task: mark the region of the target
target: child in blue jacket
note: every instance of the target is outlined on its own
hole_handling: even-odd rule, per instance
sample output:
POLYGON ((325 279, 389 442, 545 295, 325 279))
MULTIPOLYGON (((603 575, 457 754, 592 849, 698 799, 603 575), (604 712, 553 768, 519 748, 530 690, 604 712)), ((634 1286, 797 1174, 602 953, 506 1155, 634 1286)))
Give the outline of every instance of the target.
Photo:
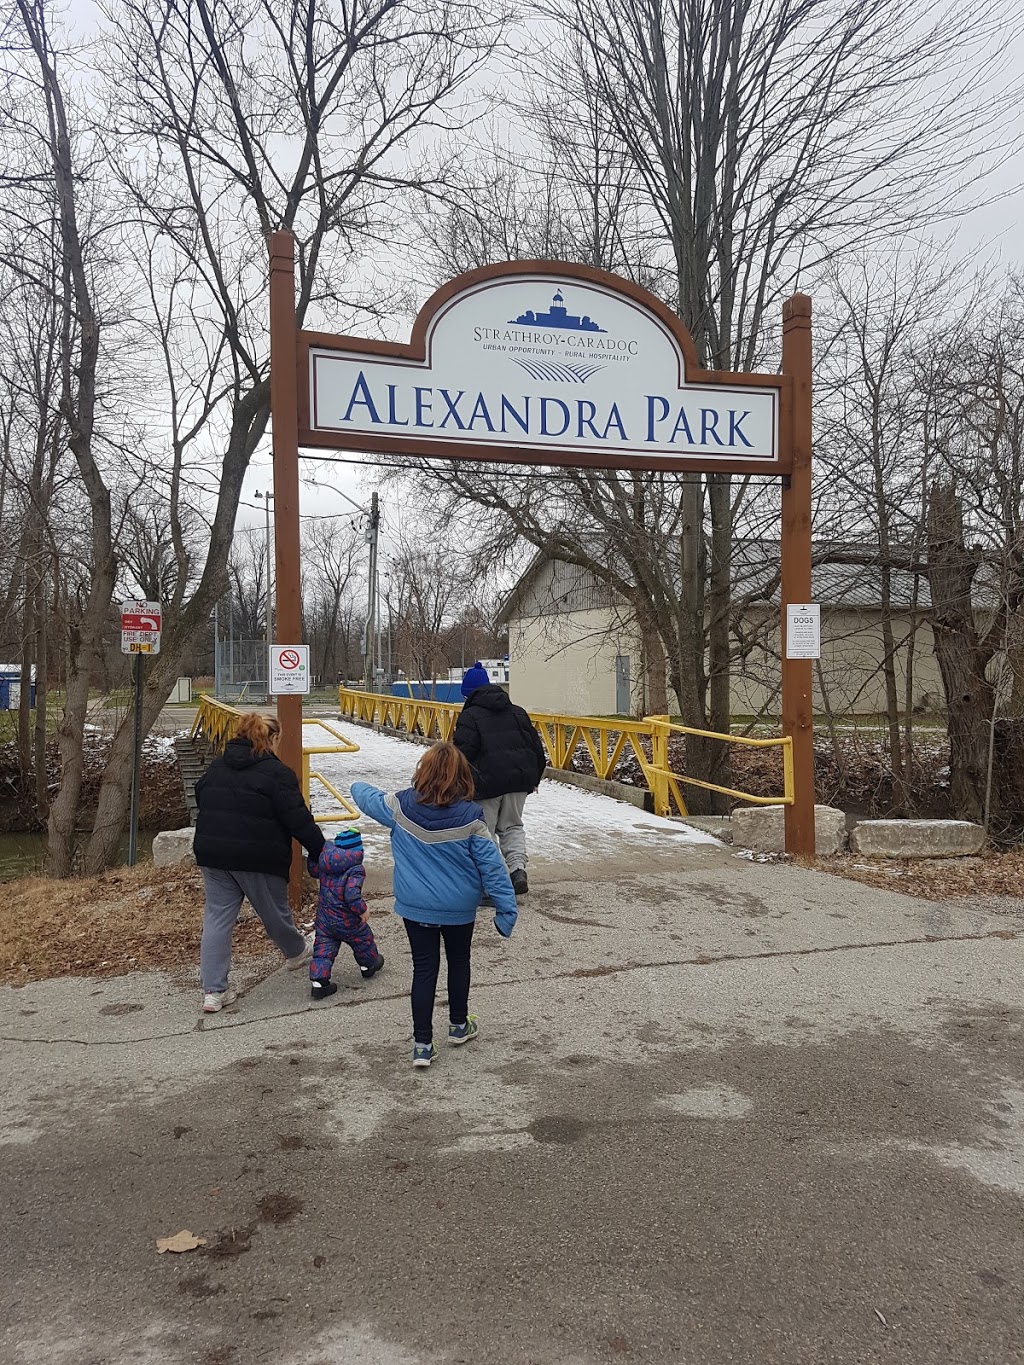
POLYGON ((390 830, 394 865, 395 912, 405 921, 414 967, 411 997, 414 1031, 413 1067, 427 1068, 437 1055, 433 1040, 433 1013, 442 939, 448 964, 449 1042, 459 1046, 478 1036, 478 1019, 468 1014, 471 942, 477 910, 486 891, 495 905, 494 926, 505 938, 511 934, 517 919, 516 897, 505 864, 487 829, 481 808, 473 801, 473 777, 467 760, 451 743, 435 743, 418 763, 409 789, 389 795, 366 783, 353 783, 351 796, 360 810, 390 830))
POLYGON ((319 879, 319 893, 315 924, 315 939, 310 967, 311 995, 314 1000, 325 1000, 339 989, 331 980, 333 965, 343 942, 350 946, 363 978, 370 979, 385 964, 368 923, 368 911, 363 895, 365 872, 362 841, 358 830, 349 828, 324 845, 317 860, 309 859, 309 872, 319 879))

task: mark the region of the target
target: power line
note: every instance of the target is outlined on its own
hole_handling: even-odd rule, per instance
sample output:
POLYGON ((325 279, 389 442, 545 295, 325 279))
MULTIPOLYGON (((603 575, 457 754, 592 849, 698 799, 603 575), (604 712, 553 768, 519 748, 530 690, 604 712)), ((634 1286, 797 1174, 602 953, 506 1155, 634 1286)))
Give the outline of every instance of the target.
MULTIPOLYGON (((300 520, 318 520, 344 518, 349 519, 354 525, 358 514, 349 511, 332 513, 300 513, 300 520)), ((264 511, 263 505, 252 504, 240 499, 238 505, 259 511, 264 511)), ((318 485, 322 487, 329 487, 326 485, 318 485)), ((364 516, 369 514, 363 512, 364 516)))

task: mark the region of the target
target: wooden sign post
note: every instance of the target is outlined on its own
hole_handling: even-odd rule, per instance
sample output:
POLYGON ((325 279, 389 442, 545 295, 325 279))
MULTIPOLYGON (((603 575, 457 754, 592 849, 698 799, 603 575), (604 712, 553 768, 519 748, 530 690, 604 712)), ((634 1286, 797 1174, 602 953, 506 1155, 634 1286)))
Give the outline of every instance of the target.
MULTIPOLYGON (((290 232, 270 237, 271 361, 278 594, 278 640, 300 641, 298 447, 551 466, 730 472, 783 478, 782 605, 810 601, 810 497, 811 437, 810 299, 797 294, 785 305, 782 373, 772 375, 703 371, 687 328, 661 301, 627 280, 584 266, 545 261, 508 262, 471 271, 438 289, 418 314, 408 344, 295 330, 294 245, 290 232)), ((793 737, 796 804, 786 808, 786 851, 809 858, 814 856, 813 726, 810 661, 788 660, 783 639, 782 708, 785 733, 793 737)), ((299 698, 280 698, 278 705, 284 735, 283 758, 301 772, 301 715, 299 698)))

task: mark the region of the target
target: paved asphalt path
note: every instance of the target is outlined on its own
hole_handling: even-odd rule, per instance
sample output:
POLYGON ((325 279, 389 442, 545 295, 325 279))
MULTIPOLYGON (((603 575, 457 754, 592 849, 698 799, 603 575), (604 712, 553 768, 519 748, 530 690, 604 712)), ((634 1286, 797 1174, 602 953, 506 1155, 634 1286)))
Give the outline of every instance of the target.
MULTIPOLYGON (((473 964, 481 1038, 419 1073, 409 1067, 408 952, 387 898, 380 840, 374 847, 373 921, 389 963, 369 985, 345 962, 333 1001, 312 1007, 303 982, 272 963, 243 975, 238 1007, 201 1021, 193 973, 53 982, 0 991, 0 1188, 3 1194, 0 1361, 14 1365, 606 1365, 635 1361, 706 1365, 1007 1365, 1024 1361, 1024 913, 985 914, 921 902, 791 866, 759 864, 587 794, 577 793, 580 836, 535 859, 519 928, 507 944, 481 918, 473 964), (188 1228, 206 1242, 192 1253, 157 1255, 156 1239, 188 1228)), ((369 738, 364 771, 387 777, 389 744, 395 784, 410 770, 409 748, 369 738)))

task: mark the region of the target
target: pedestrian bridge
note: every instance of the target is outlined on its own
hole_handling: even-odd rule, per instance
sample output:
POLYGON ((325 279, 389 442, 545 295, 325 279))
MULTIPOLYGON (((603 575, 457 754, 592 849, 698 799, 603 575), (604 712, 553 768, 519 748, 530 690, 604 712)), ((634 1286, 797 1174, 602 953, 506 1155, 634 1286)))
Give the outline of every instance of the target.
MULTIPOLYGON (((543 712, 529 712, 544 741, 551 771, 585 771, 589 767, 599 781, 613 781, 621 759, 635 758, 649 794, 652 813, 664 817, 689 814, 683 788, 689 786, 711 790, 750 804, 791 804, 793 800, 792 740, 784 736, 766 738, 726 735, 676 724, 663 715, 637 720, 585 717, 543 712), (780 750, 782 761, 782 791, 777 795, 755 794, 699 779, 671 766, 678 750, 669 742, 675 737, 700 736, 750 748, 780 750)), ((352 765, 335 761, 365 747, 367 726, 421 741, 450 740, 461 708, 449 703, 379 694, 342 687, 339 691, 339 719, 357 723, 359 739, 341 732, 330 717, 303 717, 302 790, 323 824, 356 821, 360 816, 345 793, 352 765)), ((242 711, 203 694, 190 738, 178 747, 190 810, 194 818, 194 782, 213 754, 221 751, 235 730, 242 711)))

